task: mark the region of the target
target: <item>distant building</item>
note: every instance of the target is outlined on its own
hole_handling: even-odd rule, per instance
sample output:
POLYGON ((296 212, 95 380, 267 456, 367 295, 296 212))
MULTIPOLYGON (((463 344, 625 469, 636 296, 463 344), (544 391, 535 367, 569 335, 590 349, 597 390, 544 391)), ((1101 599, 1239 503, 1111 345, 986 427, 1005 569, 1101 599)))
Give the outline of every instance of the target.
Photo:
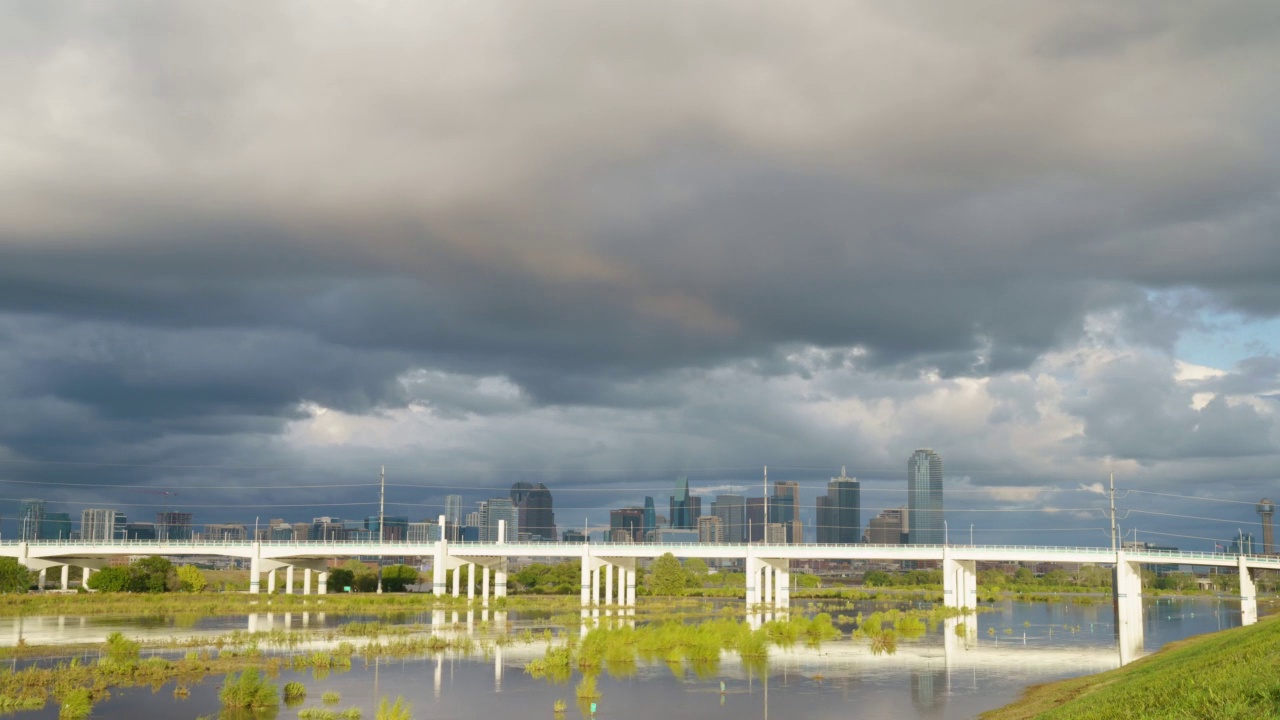
POLYGON ((46 513, 44 520, 40 524, 39 538, 47 540, 70 540, 72 533, 72 522, 68 513, 62 512, 46 513))
POLYGON ((168 511, 157 513, 155 523, 158 539, 165 540, 184 541, 192 539, 192 528, 193 514, 188 512, 168 511))
POLYGON ((803 526, 800 515, 801 507, 799 482, 794 481, 777 481, 775 485, 775 497, 785 497, 790 499, 791 515, 790 520, 782 521, 789 523, 787 527, 787 542, 793 544, 799 544, 803 542, 803 526))
POLYGON ((281 522, 270 525, 270 533, 269 540, 276 542, 292 542, 295 538, 292 524, 281 522))
POLYGON ((1233 554, 1257 554, 1258 547, 1255 544, 1255 539, 1253 534, 1249 533, 1243 533, 1232 539, 1229 549, 1229 552, 1233 554))
POLYGON ((453 534, 449 539, 454 540, 458 540, 458 533, 463 523, 462 506, 462 496, 455 494, 450 494, 445 497, 445 512, 446 522, 449 528, 449 532, 453 534))
POLYGON ((698 534, 697 530, 690 529, 670 528, 658 528, 655 532, 655 541, 659 543, 694 544, 698 542, 698 534))
POLYGON ((1265 554, 1271 554, 1275 552, 1274 537, 1273 520, 1275 508, 1274 503, 1269 499, 1264 498, 1257 504, 1256 508, 1262 522, 1263 534, 1262 552, 1265 554))
POLYGON ((787 538, 788 526, 784 523, 770 523, 766 526, 764 542, 768 544, 785 544, 789 542, 787 538))
POLYGON ((245 542, 248 538, 248 532, 244 524, 224 523, 206 524, 202 536, 203 541, 234 543, 245 542))
POLYGON ((555 542, 557 531, 554 516, 552 495, 549 490, 542 482, 535 486, 524 482, 518 482, 513 485, 510 494, 511 500, 517 506, 518 524, 521 534, 527 533, 530 540, 555 542))
POLYGON ((744 496, 735 494, 717 495, 712 505, 712 515, 719 519, 722 527, 723 542, 738 543, 745 541, 746 525, 746 509, 744 496))
POLYGON ((724 526, 720 517, 712 516, 705 516, 698 519, 698 542, 706 544, 719 544, 725 542, 724 531, 724 526))
POLYGON ((908 459, 907 470, 909 545, 942 545, 944 541, 944 512, 942 479, 943 475, 942 459, 930 449, 918 449, 908 459))
POLYGON ((831 479, 828 484, 826 495, 817 497, 817 542, 824 544, 855 544, 861 539, 860 511, 860 483, 854 478, 848 478, 843 467, 840 476, 831 479))
POLYGON ((654 500, 651 496, 644 497, 644 507, 642 539, 647 541, 651 534, 658 526, 656 511, 654 500))
POLYGON ((747 525, 747 539, 751 542, 761 542, 764 537, 764 528, 766 524, 765 509, 765 498, 760 497, 756 498, 746 498, 745 513, 747 525))
MULTIPOLYGON (((338 518, 325 516, 313 519, 308 537, 308 540, 326 542, 341 541, 346 539, 346 531, 344 521, 338 518)), ((206 525, 206 531, 210 526, 206 525)))
POLYGON ((46 504, 44 500, 36 499, 27 499, 22 501, 19 514, 19 528, 20 540, 29 541, 41 539, 41 527, 45 519, 46 509, 46 504))
POLYGON ((677 478, 675 494, 670 499, 670 523, 672 529, 696 529, 696 516, 694 510, 694 499, 690 496, 687 476, 677 478))
POLYGON ((514 503, 509 498, 494 498, 482 504, 480 521, 481 533, 481 542, 514 542, 518 539, 520 530, 518 513, 514 503), (505 536, 500 536, 500 528, 505 520, 505 536))
POLYGON ((582 543, 586 542, 586 536, 581 531, 569 529, 562 532, 562 541, 566 543, 582 543))
POLYGON ((610 511, 610 528, 607 537, 610 542, 643 542, 645 538, 644 529, 644 508, 634 507, 630 508, 614 509, 610 511))
MULTIPOLYGON (((382 526, 381 538, 382 542, 402 542, 406 539, 409 522, 407 516, 398 516, 384 515, 381 522, 382 526)), ((367 532, 369 539, 374 542, 378 542, 380 521, 378 515, 366 517, 362 528, 367 532)))
POLYGON ((125 525, 124 537, 128 540, 155 540, 159 539, 157 529, 153 523, 143 522, 130 522, 125 525))
POLYGON ((907 543, 909 529, 908 524, 909 513, 906 507, 883 510, 878 516, 870 521, 865 537, 866 541, 873 544, 888 545, 898 545, 907 543))
POLYGON ((89 508, 82 511, 81 524, 81 537, 83 541, 88 542, 110 541, 117 537, 116 529, 118 512, 112 509, 89 508))

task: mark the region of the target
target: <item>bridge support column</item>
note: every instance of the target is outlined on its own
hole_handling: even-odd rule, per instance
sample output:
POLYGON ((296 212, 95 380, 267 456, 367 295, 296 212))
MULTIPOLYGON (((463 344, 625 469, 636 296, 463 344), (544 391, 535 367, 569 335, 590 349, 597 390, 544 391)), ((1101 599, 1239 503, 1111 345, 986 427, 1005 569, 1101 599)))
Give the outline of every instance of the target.
POLYGON ((287 565, 285 573, 285 593, 289 595, 294 594, 295 569, 293 565, 287 565))
POLYGON ((276 570, 272 569, 267 572, 267 594, 272 595, 276 593, 276 570))
POLYGON ((781 560, 782 567, 777 569, 777 585, 776 589, 777 595, 777 605, 782 608, 789 608, 790 602, 790 581, 789 560, 781 560))
POLYGON ((487 608, 489 604, 490 588, 490 579, 491 571, 488 566, 484 566, 482 573, 482 603, 483 607, 487 608))
POLYGON ((1124 551, 1118 551, 1113 583, 1114 609, 1117 636, 1122 664, 1129 662, 1141 654, 1144 648, 1144 631, 1142 618, 1141 585, 1141 572, 1139 563, 1126 560, 1124 551))
POLYGON ((433 599, 438 599, 446 593, 446 577, 448 552, 444 529, 446 526, 445 515, 439 516, 440 537, 436 542, 433 563, 433 586, 432 591, 433 599))
POLYGON ((303 595, 310 595, 312 590, 312 568, 304 568, 303 579, 303 595))
POLYGON ((47 577, 47 568, 40 568, 38 576, 38 590, 42 592, 45 590, 46 581, 47 577))
POLYGON ((502 557, 499 561, 495 568, 495 587, 494 598, 504 598, 507 594, 508 566, 508 561, 506 557, 502 557))
POLYGON ((462 566, 453 569, 451 597, 455 599, 459 598, 461 593, 461 580, 462 566))
POLYGON ((255 542, 252 549, 253 553, 250 560, 250 574, 249 593, 255 595, 260 593, 261 570, 260 555, 260 544, 255 542))
POLYGON ((976 562, 969 560, 956 560, 952 558, 948 547, 944 549, 944 554, 942 566, 943 578, 944 604, 947 608, 975 610, 977 605, 977 587, 976 562))
POLYGON ((84 567, 82 571, 81 587, 87 590, 90 577, 92 572, 92 568, 84 567))
POLYGON ((745 559, 745 584, 746 604, 749 612, 752 607, 760 602, 758 592, 760 581, 760 561, 749 552, 745 559))
POLYGON ((321 571, 318 576, 318 594, 323 595, 327 594, 327 585, 329 577, 329 571, 321 571))
POLYGON ((604 586, 605 594, 604 605, 613 605, 613 597, 615 584, 614 571, 614 565, 608 562, 603 568, 605 575, 604 586))
POLYGON ((65 591, 69 590, 69 577, 70 565, 63 565, 61 568, 61 589, 65 591))
POLYGON ((1239 590, 1241 609, 1241 621, 1243 626, 1251 625, 1257 623, 1257 602, 1255 584, 1246 563, 1243 554, 1238 559, 1239 590))
POLYGON ((626 590, 627 594, 627 599, 626 604, 633 609, 636 605, 637 585, 637 570, 634 566, 627 570, 626 590))
POLYGON ((600 573, 601 569, 596 567, 591 570, 590 589, 590 600, 589 604, 594 606, 599 604, 600 592, 600 573))
POLYGON ((467 573, 467 598, 469 604, 473 603, 475 598, 476 581, 476 566, 473 562, 466 565, 467 573))

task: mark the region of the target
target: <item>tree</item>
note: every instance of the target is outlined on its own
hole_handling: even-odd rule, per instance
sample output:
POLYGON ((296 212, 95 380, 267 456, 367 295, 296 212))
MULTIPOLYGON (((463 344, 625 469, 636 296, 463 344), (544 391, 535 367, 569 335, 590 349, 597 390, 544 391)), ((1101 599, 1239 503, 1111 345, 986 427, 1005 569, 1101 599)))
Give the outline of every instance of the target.
POLYGON ((177 574, 171 561, 165 557, 153 556, 135 561, 130 567, 130 591, 137 592, 159 593, 178 589, 179 583, 177 574))
POLYGON ((648 583, 651 594, 668 596, 681 594, 686 584, 686 578, 684 569, 674 555, 668 552, 655 560, 650 568, 650 574, 648 583))
POLYGON ((88 582, 88 588, 103 592, 122 592, 128 590, 130 579, 128 569, 121 567, 106 567, 92 574, 88 582))
POLYGON ((709 570, 705 562, 698 558, 692 558, 684 562, 684 568, 686 575, 686 586, 692 588, 703 588, 709 574, 709 570))
POLYGON ((383 568, 382 575, 383 587, 386 592, 404 592, 408 584, 417 584, 419 577, 417 569, 403 564, 399 564, 383 568))
POLYGON ((340 567, 332 570, 328 581, 329 586, 341 592, 345 588, 354 586, 354 574, 352 570, 344 567, 340 567))
POLYGON ((0 593, 26 593, 31 586, 31 575, 29 570, 14 558, 5 557, 0 559, 0 593))
POLYGON ((179 588, 184 591, 198 593, 203 591, 207 585, 207 581, 203 573, 199 568, 189 565, 184 565, 176 569, 176 573, 179 583, 179 588))
POLYGON ((893 577, 887 572, 880 570, 872 570, 865 573, 863 577, 863 584, 868 587, 879 587, 888 586, 893 584, 893 577))

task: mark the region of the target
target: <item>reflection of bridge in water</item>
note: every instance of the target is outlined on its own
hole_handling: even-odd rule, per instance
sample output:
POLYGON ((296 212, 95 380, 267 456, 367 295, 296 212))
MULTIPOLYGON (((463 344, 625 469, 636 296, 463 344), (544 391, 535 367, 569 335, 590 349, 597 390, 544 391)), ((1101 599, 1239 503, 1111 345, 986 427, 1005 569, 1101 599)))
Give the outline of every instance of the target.
POLYGON ((942 567, 944 604, 953 608, 977 608, 976 562, 1088 563, 1114 566, 1113 602, 1122 658, 1136 657, 1142 650, 1141 564, 1155 564, 1226 568, 1237 572, 1242 625, 1256 623, 1257 607, 1253 573, 1263 569, 1280 569, 1280 557, 1199 552, 1034 546, 901 546, 853 545, 534 543, 463 543, 441 540, 429 543, 373 542, 259 542, 249 543, 146 541, 102 542, 19 542, 0 545, 0 556, 8 556, 41 573, 41 586, 48 569, 60 568, 62 588, 68 588, 70 566, 85 568, 85 574, 108 565, 113 558, 139 555, 232 557, 250 562, 250 593, 261 592, 261 574, 267 573, 267 592, 276 592, 276 570, 285 570, 284 592, 294 593, 296 568, 303 570, 302 594, 311 594, 313 573, 318 574, 317 593, 326 594, 329 561, 346 557, 432 557, 432 593, 461 598, 461 572, 453 572, 449 588, 449 572, 467 568, 466 598, 487 607, 490 598, 506 596, 509 561, 516 558, 577 559, 581 567, 580 599, 582 607, 635 607, 639 564, 668 553, 681 558, 740 561, 746 570, 746 604, 752 612, 790 607, 790 573, 793 560, 937 561, 942 567))

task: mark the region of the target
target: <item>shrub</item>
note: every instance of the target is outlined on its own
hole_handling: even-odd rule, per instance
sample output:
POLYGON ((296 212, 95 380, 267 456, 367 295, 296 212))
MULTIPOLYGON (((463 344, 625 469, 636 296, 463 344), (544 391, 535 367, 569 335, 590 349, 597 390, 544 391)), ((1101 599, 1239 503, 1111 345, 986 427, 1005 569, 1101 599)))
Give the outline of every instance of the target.
POLYGON ((282 690, 283 699, 287 702, 305 700, 307 692, 305 686, 302 682, 293 681, 285 684, 282 690))
POLYGON ((411 720, 411 714, 412 706, 404 701, 403 697, 398 696, 393 704, 389 704, 388 697, 383 697, 379 704, 376 714, 376 720, 411 720))
POLYGON ((279 703, 278 691, 274 685, 264 680, 256 668, 248 668, 238 676, 230 675, 218 696, 224 707, 250 709, 276 707, 279 703))

